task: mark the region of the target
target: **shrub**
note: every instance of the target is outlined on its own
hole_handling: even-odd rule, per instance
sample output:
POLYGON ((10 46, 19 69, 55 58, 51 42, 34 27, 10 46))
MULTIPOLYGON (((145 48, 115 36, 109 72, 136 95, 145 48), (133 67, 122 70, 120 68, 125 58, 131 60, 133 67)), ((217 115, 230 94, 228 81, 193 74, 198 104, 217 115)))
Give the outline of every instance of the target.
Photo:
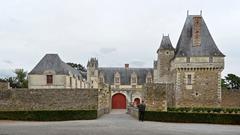
POLYGON ((208 108, 194 107, 195 108, 187 107, 182 107, 178 108, 168 108, 168 112, 187 112, 202 113, 222 113, 220 112, 229 113, 240 113, 240 108, 208 108))
POLYGON ((19 120, 36 121, 56 121, 75 120, 83 120, 96 119, 97 117, 97 110, 62 110, 58 111, 1 111, 0 114, 0 120, 19 120))
POLYGON ((154 121, 169 122, 173 122, 192 123, 205 123, 222 124, 240 124, 240 115, 238 114, 225 114, 207 113, 191 113, 173 112, 157 112, 149 111, 145 113, 145 120, 154 121))

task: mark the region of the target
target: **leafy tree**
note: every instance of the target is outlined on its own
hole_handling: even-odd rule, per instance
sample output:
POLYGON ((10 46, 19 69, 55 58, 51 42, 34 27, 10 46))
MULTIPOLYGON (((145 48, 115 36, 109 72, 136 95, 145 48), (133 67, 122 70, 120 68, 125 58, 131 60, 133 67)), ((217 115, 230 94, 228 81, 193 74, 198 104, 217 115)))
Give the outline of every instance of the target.
POLYGON ((76 69, 82 72, 87 72, 86 68, 80 64, 72 63, 68 62, 67 64, 76 69))
POLYGON ((16 79, 17 84, 18 88, 27 88, 28 87, 27 72, 22 69, 16 69, 14 73, 17 75, 15 79, 16 79))
POLYGON ((227 74, 229 75, 225 76, 225 79, 222 79, 222 87, 224 87, 230 89, 240 89, 240 77, 236 75, 232 74, 227 74))
POLYGON ((221 79, 221 84, 222 88, 227 89, 229 89, 229 87, 225 79, 221 79))
POLYGON ((15 88, 26 88, 28 87, 27 72, 22 69, 17 69, 13 72, 16 74, 16 77, 11 77, 3 79, 0 79, 1 80, 6 81, 10 83, 10 87, 15 88))

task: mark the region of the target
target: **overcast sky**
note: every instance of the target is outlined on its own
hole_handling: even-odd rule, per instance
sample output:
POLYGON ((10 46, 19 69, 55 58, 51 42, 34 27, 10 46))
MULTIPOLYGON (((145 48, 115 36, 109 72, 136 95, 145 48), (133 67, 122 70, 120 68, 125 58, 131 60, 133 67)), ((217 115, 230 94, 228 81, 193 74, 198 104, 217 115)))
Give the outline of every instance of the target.
POLYGON ((100 66, 124 66, 125 63, 129 63, 131 67, 152 67, 153 61, 157 56, 156 52, 159 46, 161 40, 162 34, 169 34, 172 42, 175 48, 187 14, 188 9, 190 14, 199 14, 202 9, 204 19, 219 49, 226 55, 224 75, 228 73, 233 73, 240 76, 240 50, 240 0, 0 0, 0 76, 5 76, 7 71, 17 68, 23 68, 28 71, 32 69, 46 53, 58 53, 64 62, 71 62, 80 63, 86 66, 88 60, 92 57, 98 57, 100 66))

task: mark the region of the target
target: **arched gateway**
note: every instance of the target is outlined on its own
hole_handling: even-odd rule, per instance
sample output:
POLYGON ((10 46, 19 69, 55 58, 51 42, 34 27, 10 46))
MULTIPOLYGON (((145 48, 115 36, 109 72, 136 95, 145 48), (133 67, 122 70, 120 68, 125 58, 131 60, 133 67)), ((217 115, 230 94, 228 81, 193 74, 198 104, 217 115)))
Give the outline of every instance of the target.
POLYGON ((126 96, 124 94, 118 93, 112 96, 112 109, 126 109, 126 96))

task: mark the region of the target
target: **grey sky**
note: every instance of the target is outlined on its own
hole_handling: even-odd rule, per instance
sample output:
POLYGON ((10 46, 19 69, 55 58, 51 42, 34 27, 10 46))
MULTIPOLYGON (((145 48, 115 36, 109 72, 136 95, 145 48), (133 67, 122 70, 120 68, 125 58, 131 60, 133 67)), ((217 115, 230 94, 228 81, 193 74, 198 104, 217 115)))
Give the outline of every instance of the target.
POLYGON ((87 61, 90 57, 98 57, 100 66, 122 66, 126 63, 130 63, 130 67, 152 67, 153 60, 156 59, 156 52, 161 40, 162 34, 169 34, 172 42, 175 47, 184 23, 188 9, 190 14, 199 14, 200 10, 203 10, 203 16, 212 35, 219 49, 227 56, 226 59, 224 74, 233 73, 240 75, 240 64, 238 59, 240 47, 240 13, 240 0, 0 0, 0 70, 1 74, 7 70, 11 70, 17 68, 23 68, 30 71, 46 53, 58 53, 65 62, 71 61, 86 65, 87 61))

